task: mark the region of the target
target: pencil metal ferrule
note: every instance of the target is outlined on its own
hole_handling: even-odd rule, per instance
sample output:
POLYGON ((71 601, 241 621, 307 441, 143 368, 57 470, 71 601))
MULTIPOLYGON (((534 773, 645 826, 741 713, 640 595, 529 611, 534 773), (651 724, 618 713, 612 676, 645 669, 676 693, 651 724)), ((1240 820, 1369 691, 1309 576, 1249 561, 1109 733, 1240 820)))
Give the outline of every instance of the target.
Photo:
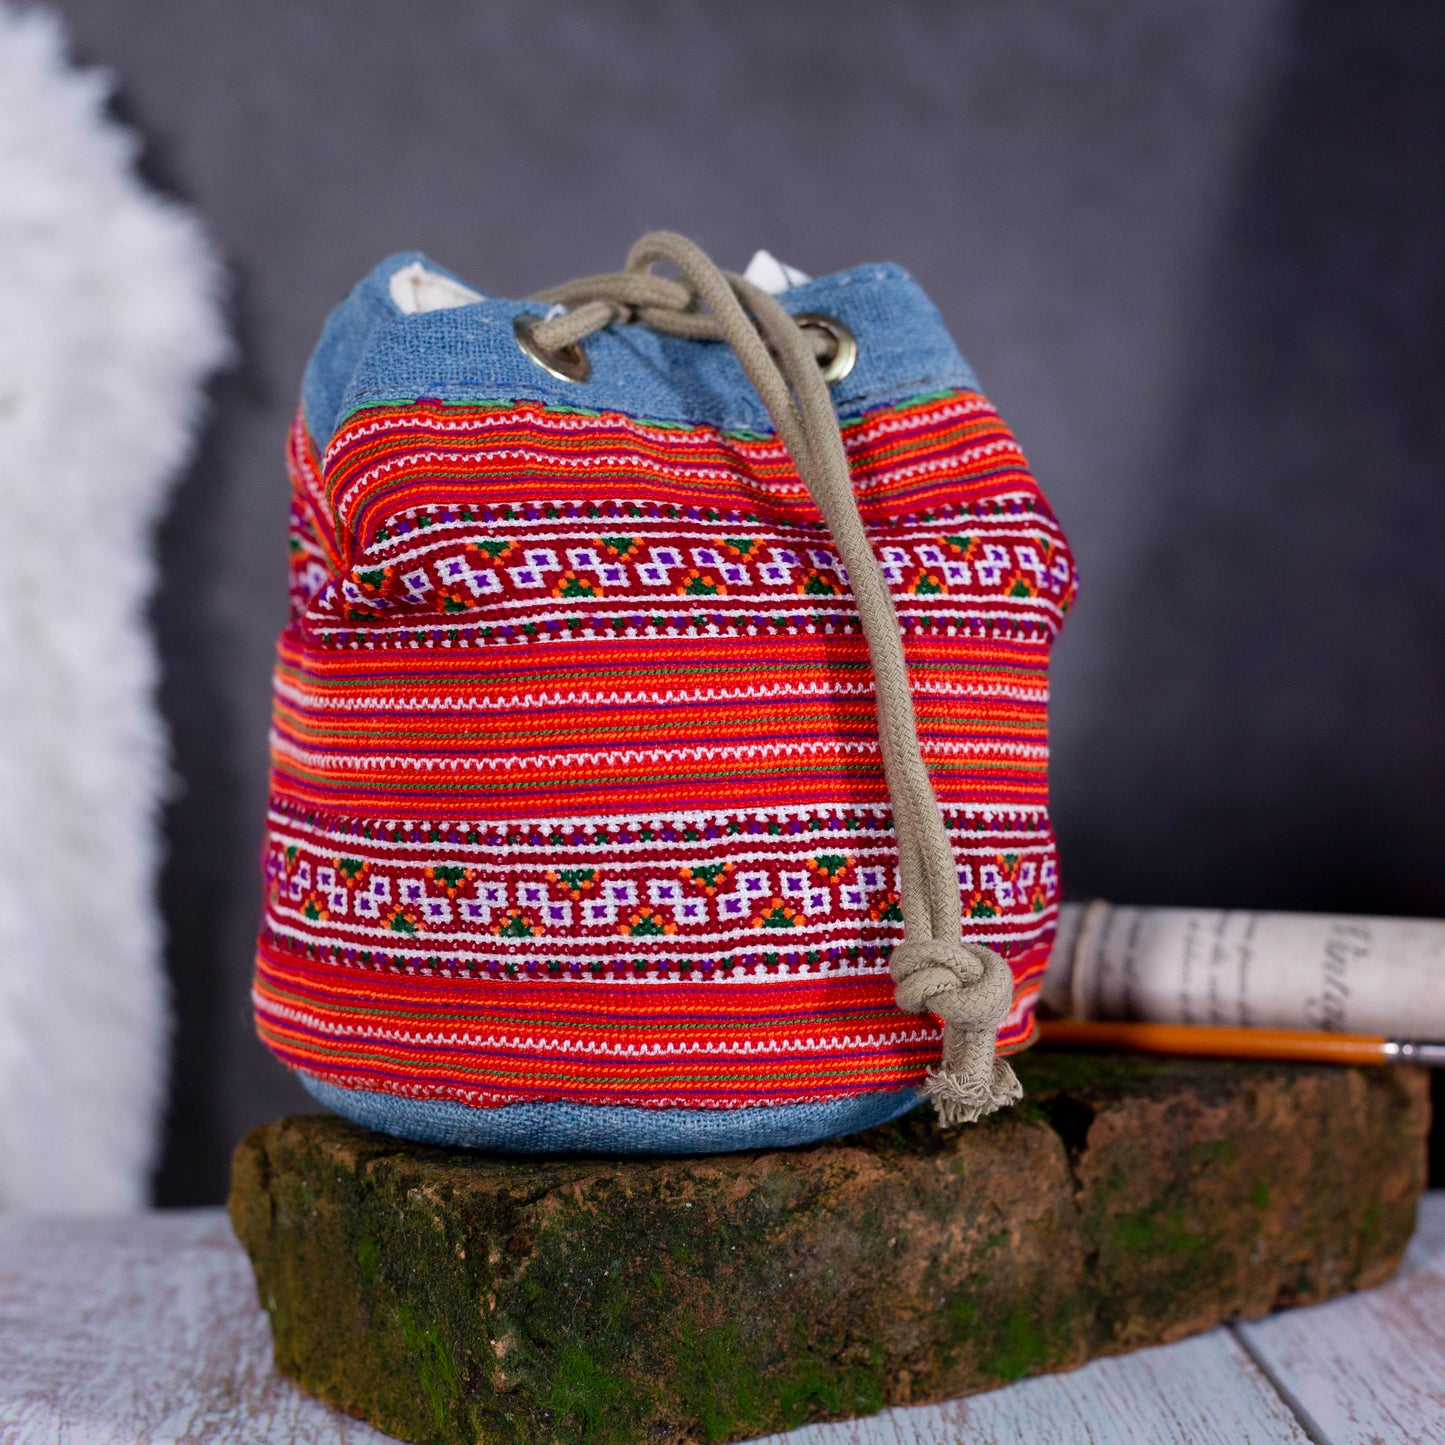
POLYGON ((1445 1042, 1408 1041, 1404 1040, 1386 1040, 1381 1051, 1389 1062, 1445 1069, 1445 1042))

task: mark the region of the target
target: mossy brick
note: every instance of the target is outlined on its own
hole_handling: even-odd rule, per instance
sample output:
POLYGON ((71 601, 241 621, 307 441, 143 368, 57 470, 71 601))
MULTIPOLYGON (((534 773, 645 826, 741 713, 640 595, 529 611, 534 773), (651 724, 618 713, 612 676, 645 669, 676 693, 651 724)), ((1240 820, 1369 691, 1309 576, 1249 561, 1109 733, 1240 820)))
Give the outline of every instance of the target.
POLYGON ((1404 1251, 1424 1181, 1429 1089, 1421 1072, 1034 1053, 1018 1060, 1026 1104, 956 1133, 940 1132, 926 1109, 858 1137, 808 1148, 695 1158, 523 1160, 420 1148, 323 1116, 291 1117, 252 1132, 236 1151, 230 1209, 273 1326, 278 1366, 311 1393, 402 1438, 419 1442, 688 1442, 740 1440, 814 1420, 866 1415, 888 1404, 934 1401, 1205 1329, 1224 1319, 1324 1298, 1387 1278, 1404 1251))

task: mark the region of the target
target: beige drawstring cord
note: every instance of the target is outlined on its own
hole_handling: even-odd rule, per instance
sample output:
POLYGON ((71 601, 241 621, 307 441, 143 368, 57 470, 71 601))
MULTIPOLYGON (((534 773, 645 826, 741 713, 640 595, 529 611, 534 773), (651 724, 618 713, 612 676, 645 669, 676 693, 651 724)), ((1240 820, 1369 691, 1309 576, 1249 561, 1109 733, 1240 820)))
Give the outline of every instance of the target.
POLYGON ((889 962, 899 1008, 909 1012, 931 1011, 945 1021, 942 1062, 923 1086, 945 1124, 968 1123, 1022 1097, 1022 1090, 1008 1063, 996 1056, 996 1031, 1013 1003, 1012 977, 1007 963, 993 949, 963 941, 957 865, 920 749, 899 624, 887 585, 860 516, 841 432, 815 349, 816 344, 774 298, 740 276, 721 271, 696 244, 673 232, 654 232, 634 244, 623 272, 576 280, 540 293, 533 299, 569 309, 530 326, 531 342, 545 353, 562 352, 615 322, 639 322, 672 336, 727 341, 756 389, 839 550, 858 609, 874 676, 882 759, 899 854, 899 888, 905 935, 889 962), (673 264, 686 282, 653 275, 650 268, 659 261, 673 264))

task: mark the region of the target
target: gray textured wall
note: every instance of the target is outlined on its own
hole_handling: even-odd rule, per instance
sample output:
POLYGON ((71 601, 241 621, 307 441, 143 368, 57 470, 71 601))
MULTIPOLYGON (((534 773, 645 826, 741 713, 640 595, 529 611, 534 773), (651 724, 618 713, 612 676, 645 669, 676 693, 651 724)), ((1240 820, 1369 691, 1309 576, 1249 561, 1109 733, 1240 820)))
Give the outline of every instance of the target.
POLYGON ((618 263, 635 235, 659 224, 688 231, 733 266, 760 244, 815 273, 870 259, 897 259, 921 278, 1024 445, 1077 548, 1085 590, 1056 655, 1054 797, 1070 892, 1146 900, 1444 914, 1445 579, 1441 570, 1445 195, 1445 10, 1432 3, 1248 0, 1072 3, 455 3, 370 0, 58 0, 82 58, 115 69, 121 114, 145 136, 151 178, 200 209, 231 265, 242 364, 216 387, 213 423, 163 536, 165 583, 156 608, 182 794, 173 808, 165 900, 180 1031, 175 1105, 160 1197, 176 1203, 219 1198, 228 1148, 242 1129, 304 1101, 251 1037, 247 993, 264 793, 269 664, 284 591, 282 441, 304 361, 326 311, 362 272, 390 250, 418 246, 494 293, 515 294, 618 263))

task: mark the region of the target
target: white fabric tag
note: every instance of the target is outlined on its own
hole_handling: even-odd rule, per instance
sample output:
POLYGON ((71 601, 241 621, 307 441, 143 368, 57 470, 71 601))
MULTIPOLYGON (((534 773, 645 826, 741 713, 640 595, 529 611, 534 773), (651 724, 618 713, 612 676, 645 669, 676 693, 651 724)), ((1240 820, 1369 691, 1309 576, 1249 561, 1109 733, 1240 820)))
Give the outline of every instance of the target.
POLYGON ((812 279, 809 275, 776 259, 771 253, 761 248, 755 254, 743 274, 745 279, 769 294, 776 295, 812 279))
MULTIPOLYGON (((389 279, 390 295, 403 314, 416 314, 472 304, 486 299, 482 294, 443 275, 428 270, 418 262, 412 262, 394 272, 389 279)), ((769 294, 776 295, 811 279, 806 273, 778 260, 767 250, 761 249, 755 253, 744 273, 744 278, 769 294)))
POLYGON ((392 299, 404 314, 414 314, 463 306, 485 300, 481 294, 443 275, 428 270, 418 262, 412 262, 394 272, 389 279, 389 288, 392 299))

